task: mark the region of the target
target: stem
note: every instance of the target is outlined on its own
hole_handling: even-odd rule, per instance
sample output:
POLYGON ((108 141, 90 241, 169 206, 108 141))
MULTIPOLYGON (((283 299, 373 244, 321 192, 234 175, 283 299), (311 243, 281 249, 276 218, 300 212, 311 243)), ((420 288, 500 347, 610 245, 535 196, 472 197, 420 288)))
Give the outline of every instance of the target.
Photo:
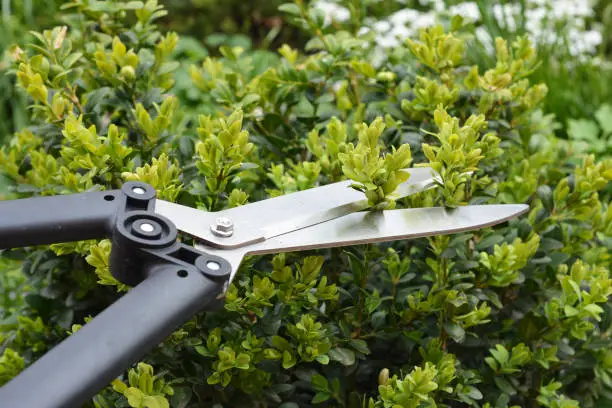
POLYGON ((360 100, 359 87, 357 75, 354 71, 350 75, 350 80, 355 96, 355 103, 357 106, 360 105, 361 101, 360 100))
POLYGON ((442 276, 443 282, 440 283, 446 284, 446 282, 448 278, 448 262, 447 258, 442 258, 442 276))
POLYGON ((356 14, 355 17, 354 21, 355 25, 354 33, 356 36, 361 27, 361 22, 362 18, 361 13, 361 9, 360 0, 354 0, 354 9, 356 14))
POLYGON ((439 337, 441 348, 446 351, 448 335, 445 329, 444 328, 444 323, 446 319, 446 316, 445 309, 442 309, 439 316, 438 323, 438 324, 440 328, 440 335, 439 337))
POLYGON ((320 30, 308 15, 301 1, 300 2, 296 2, 299 7, 300 11, 300 15, 306 22, 313 33, 319 38, 323 45, 326 51, 331 53, 329 45, 326 41, 321 30, 320 30))
POLYGON ((363 317, 363 311, 365 307, 365 297, 364 292, 369 276, 369 270, 367 267, 368 263, 369 263, 367 255, 370 248, 371 248, 372 244, 366 244, 364 254, 364 259, 363 263, 365 267, 364 270, 364 274, 360 278, 360 288, 363 289, 359 291, 359 297, 357 315, 356 319, 359 326, 357 327, 355 339, 360 337, 361 329, 361 325, 363 317))
POLYGON ((395 305, 397 293, 398 282, 397 281, 393 281, 392 294, 392 305, 395 305))

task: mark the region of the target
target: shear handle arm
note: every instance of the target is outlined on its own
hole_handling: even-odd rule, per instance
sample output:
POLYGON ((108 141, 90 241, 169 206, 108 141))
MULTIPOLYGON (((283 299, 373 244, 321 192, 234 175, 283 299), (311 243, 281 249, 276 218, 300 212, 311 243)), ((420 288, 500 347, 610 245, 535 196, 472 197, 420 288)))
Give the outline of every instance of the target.
POLYGON ((121 190, 101 191, 13 200, 0 202, 0 249, 85 240, 108 237, 112 234, 115 217, 119 212, 135 210, 150 210, 154 204, 155 189, 143 183, 128 182, 124 184, 121 190))
POLYGON ((197 312, 216 308, 220 301, 216 299, 223 290, 223 281, 205 276, 197 268, 165 264, 151 267, 149 277, 98 315, 94 319, 43 356, 19 375, 0 389, 0 405, 4 408, 72 408, 81 406, 146 353, 162 341, 197 312))

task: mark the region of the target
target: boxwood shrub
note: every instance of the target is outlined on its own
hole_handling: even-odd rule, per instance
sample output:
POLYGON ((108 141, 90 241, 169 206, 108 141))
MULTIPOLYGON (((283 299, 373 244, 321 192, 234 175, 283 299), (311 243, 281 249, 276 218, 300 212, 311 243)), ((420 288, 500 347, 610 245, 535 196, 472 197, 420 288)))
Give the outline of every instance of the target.
MULTIPOLYGON (((484 69, 465 65, 466 48, 474 46, 457 17, 448 26, 434 25, 397 47, 381 55, 368 32, 337 30, 302 1, 281 5, 281 12, 312 37, 303 51, 284 46, 274 52, 248 51, 237 47, 221 46, 218 58, 208 57, 191 65, 187 78, 173 52, 180 40, 174 32, 160 33, 155 22, 166 13, 156 1, 76 1, 63 6, 66 25, 37 33, 33 44, 12 47, 13 74, 30 99, 31 126, 20 131, 0 151, 0 168, 14 183, 12 199, 117 188, 126 180, 142 180, 155 186, 159 197, 211 212, 351 178, 375 211, 398 208, 496 203, 528 203, 529 214, 502 225, 473 232, 382 244, 247 258, 226 294, 224 310, 196 315, 91 401, 94 407, 415 407, 591 407, 612 402, 612 290, 611 266, 612 205, 602 192, 612 178, 612 160, 577 155, 554 138, 555 118, 540 111, 548 86, 528 80, 539 61, 528 38, 496 39, 494 64, 484 69), (429 166, 442 176, 438 188, 394 202, 388 194, 410 174, 402 168, 429 166), (187 110, 174 85, 177 79, 193 89, 187 110)), ((110 242, 105 240, 50 245, 2 252, 0 327, 0 385, 6 382, 130 288, 114 280, 108 268, 110 242)))

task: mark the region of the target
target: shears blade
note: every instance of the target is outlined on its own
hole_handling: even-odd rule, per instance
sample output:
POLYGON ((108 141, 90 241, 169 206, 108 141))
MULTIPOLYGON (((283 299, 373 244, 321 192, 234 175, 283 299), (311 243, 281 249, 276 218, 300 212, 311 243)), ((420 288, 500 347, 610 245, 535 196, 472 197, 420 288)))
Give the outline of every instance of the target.
MULTIPOLYGON (((368 204, 363 193, 351 188, 352 181, 347 180, 251 203, 246 205, 217 212, 208 212, 161 200, 156 200, 155 211, 173 221, 179 231, 195 237, 201 242, 212 247, 230 249, 254 244, 276 236, 366 209, 368 204), (210 227, 219 216, 233 221, 233 235, 220 238, 212 233, 210 227)), ((405 197, 435 187, 437 175, 431 168, 409 168, 410 178, 394 191, 393 198, 405 197)))
POLYGON ((232 266, 230 281, 232 281, 244 256, 346 246, 371 243, 412 239, 436 235, 459 233, 491 226, 504 222, 527 212, 529 207, 523 204, 502 204, 500 205, 470 205, 452 209, 443 207, 415 208, 380 211, 368 211, 353 213, 331 220, 273 237, 249 246, 225 250, 214 248, 199 243, 195 246, 204 251, 224 257, 232 266))
POLYGON ((263 254, 324 248, 409 239, 438 235, 451 234, 493 226, 525 213, 529 207, 522 204, 470 205, 451 209, 442 207, 416 208, 352 213, 335 219, 271 238, 247 248, 247 254, 263 254))

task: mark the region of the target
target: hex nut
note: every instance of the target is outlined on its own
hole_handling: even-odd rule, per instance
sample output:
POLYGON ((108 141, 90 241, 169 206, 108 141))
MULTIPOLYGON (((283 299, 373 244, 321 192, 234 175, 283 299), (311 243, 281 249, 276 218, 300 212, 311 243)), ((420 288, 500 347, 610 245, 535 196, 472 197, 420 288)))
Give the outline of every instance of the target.
POLYGON ((211 230, 214 235, 221 237, 228 237, 233 234, 234 226, 233 222, 229 218, 225 217, 221 217, 216 220, 215 224, 211 225, 211 230))

